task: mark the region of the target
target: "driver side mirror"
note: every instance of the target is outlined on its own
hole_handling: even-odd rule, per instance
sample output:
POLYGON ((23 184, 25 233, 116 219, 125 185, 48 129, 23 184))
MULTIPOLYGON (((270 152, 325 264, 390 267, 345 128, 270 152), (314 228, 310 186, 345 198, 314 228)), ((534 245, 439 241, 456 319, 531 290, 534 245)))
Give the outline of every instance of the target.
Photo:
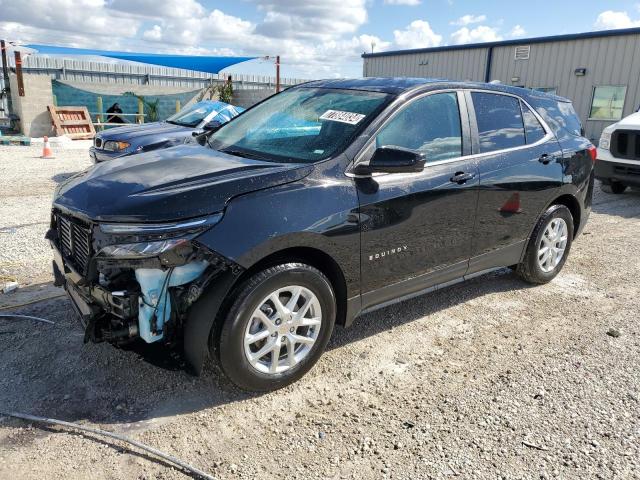
POLYGON ((418 151, 395 146, 384 146, 376 149, 368 165, 363 164, 356 166, 354 173, 365 175, 375 172, 394 173, 410 173, 423 171, 426 162, 426 158, 425 154, 418 151))

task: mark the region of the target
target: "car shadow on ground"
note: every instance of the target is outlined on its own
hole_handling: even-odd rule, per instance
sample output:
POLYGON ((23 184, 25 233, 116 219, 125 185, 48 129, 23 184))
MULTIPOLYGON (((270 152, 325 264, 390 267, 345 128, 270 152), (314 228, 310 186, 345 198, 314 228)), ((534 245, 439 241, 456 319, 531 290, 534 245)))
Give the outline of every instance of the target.
MULTIPOLYGON (((157 422, 170 417, 252 398, 258 395, 241 392, 231 384, 210 364, 199 378, 190 374, 181 356, 160 345, 136 344, 118 348, 105 344, 84 344, 82 332, 65 297, 11 311, 16 313, 43 317, 57 322, 54 326, 26 320, 0 321, 0 360, 3 365, 3 374, 0 378, 0 404, 3 410, 10 410, 72 421, 87 420, 103 424, 124 424, 138 422, 157 422)), ((350 329, 336 328, 328 348, 336 349, 379 333, 414 321, 455 305, 490 294, 529 288, 507 268, 465 282, 362 315, 350 329)))
MULTIPOLYGON (((600 191, 596 192, 592 208, 595 213, 621 217, 622 218, 635 218, 640 217, 640 188, 635 189, 628 189, 622 194, 611 194, 600 191), (634 205, 638 208, 633 208, 634 205)), ((599 189, 599 185, 595 188, 599 189)))

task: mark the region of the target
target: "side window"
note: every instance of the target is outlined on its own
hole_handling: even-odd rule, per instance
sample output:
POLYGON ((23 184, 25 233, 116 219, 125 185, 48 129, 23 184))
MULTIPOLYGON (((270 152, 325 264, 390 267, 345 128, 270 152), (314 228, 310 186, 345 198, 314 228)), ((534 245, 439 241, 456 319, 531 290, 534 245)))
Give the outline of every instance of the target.
POLYGON ((389 146, 397 146, 415 150, 425 153, 428 163, 462 156, 462 136, 459 110, 456 93, 441 93, 427 96, 414 101, 395 116, 380 132, 376 138, 376 147, 389 146))
POLYGON ((528 107, 528 106, 521 102, 523 116, 525 128, 526 138, 526 143, 531 144, 536 143, 544 137, 546 133, 543 127, 538 119, 528 107))
POLYGON ((471 92, 478 128, 480 148, 480 153, 484 153, 526 145, 523 120, 518 99, 514 97, 498 94, 478 92, 471 92))

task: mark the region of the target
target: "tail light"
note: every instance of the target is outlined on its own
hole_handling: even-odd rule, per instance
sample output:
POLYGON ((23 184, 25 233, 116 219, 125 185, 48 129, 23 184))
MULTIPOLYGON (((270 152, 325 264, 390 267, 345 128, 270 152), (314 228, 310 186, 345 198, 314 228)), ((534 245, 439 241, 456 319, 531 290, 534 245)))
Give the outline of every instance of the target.
POLYGON ((588 149, 588 152, 590 156, 593 163, 595 163, 597 158, 597 149, 595 146, 591 145, 588 149))

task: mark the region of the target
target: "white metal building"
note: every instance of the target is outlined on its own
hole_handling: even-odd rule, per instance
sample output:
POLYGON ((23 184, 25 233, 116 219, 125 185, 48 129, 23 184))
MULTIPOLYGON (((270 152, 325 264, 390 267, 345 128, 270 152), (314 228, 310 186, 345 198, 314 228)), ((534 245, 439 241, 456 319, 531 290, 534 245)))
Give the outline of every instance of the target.
POLYGON ((588 137, 596 142, 605 127, 638 110, 640 103, 640 28, 625 29, 475 44, 363 54, 363 76, 368 77, 419 77, 477 81, 484 82, 498 80, 505 84, 548 91, 572 100, 588 137))

